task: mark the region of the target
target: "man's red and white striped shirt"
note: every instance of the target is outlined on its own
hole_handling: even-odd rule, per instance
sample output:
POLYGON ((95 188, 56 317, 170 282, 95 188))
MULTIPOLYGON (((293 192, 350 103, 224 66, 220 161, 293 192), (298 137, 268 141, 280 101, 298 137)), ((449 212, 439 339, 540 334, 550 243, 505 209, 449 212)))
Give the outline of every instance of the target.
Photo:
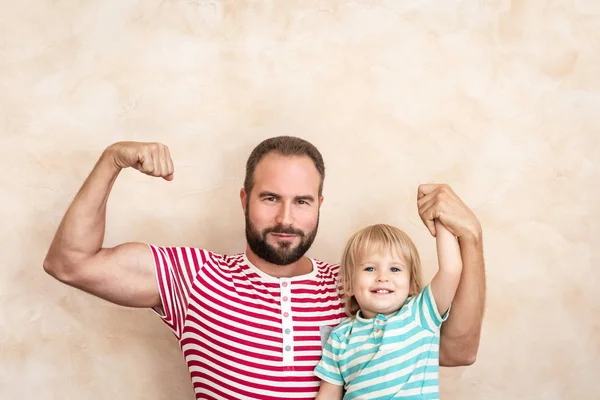
POLYGON ((289 278, 275 278, 264 273, 250 263, 245 254, 227 256, 196 248, 178 247, 158 247, 150 245, 154 258, 162 305, 157 311, 178 339, 190 372, 197 399, 258 399, 263 400, 296 399, 315 399, 320 382, 313 372, 321 357, 322 339, 326 340, 330 328, 340 323, 345 317, 337 282, 338 266, 312 260, 314 270, 306 275, 289 278))

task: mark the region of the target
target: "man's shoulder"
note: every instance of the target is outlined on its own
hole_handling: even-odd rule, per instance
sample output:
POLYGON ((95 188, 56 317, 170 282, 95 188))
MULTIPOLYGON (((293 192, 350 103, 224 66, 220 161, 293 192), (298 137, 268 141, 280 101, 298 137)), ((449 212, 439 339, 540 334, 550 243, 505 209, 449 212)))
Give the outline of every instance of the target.
POLYGON ((172 259, 192 261, 195 263, 202 264, 213 262, 214 263, 221 263, 234 264, 243 262, 244 257, 244 253, 235 253, 230 255, 221 253, 203 248, 190 246, 161 246, 149 244, 150 248, 154 251, 172 259))
POLYGON ((314 258, 311 257, 311 258, 317 267, 320 272, 324 273, 328 273, 333 275, 337 275, 339 271, 339 264, 331 263, 314 258))

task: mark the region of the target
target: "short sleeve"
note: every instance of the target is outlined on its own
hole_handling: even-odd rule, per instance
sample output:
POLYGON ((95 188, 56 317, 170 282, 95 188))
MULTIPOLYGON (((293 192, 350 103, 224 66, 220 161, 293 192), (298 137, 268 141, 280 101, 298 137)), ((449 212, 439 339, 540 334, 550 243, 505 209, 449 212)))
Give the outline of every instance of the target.
POLYGON ((329 336, 329 337, 322 351, 322 357, 320 361, 317 365, 314 372, 317 377, 326 382, 339 386, 343 386, 344 382, 339 365, 339 355, 340 343, 339 338, 333 331, 329 336))
POLYGON ((444 315, 440 315, 433 294, 431 290, 431 286, 428 284, 421 292, 410 300, 408 304, 418 324, 423 328, 434 333, 439 331, 443 322, 447 319, 450 309, 444 315))
POLYGON ((181 339, 186 316, 191 289, 199 271, 206 261, 206 257, 203 250, 183 247, 158 247, 149 245, 153 255, 157 281, 161 302, 161 307, 152 308, 163 320, 167 324, 178 340, 181 339))

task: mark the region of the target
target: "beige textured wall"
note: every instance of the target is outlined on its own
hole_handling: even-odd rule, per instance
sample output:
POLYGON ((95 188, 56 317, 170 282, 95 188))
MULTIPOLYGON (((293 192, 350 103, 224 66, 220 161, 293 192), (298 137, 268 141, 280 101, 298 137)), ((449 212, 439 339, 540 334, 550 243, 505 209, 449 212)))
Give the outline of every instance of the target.
POLYGON ((169 145, 176 164, 176 179, 169 183, 126 170, 118 180, 109 204, 107 246, 130 240, 173 245, 195 245, 226 253, 243 250, 243 220, 238 198, 246 155, 260 139, 279 134, 299 135, 315 143, 323 152, 328 168, 320 231, 311 255, 336 262, 347 234, 365 224, 384 220, 401 226, 413 236, 424 257, 428 279, 434 271, 434 244, 417 216, 415 198, 418 183, 448 181, 480 217, 484 227, 489 291, 487 313, 478 361, 472 368, 444 369, 441 384, 445 399, 593 399, 600 388, 599 191, 600 129, 600 3, 596 1, 288 1, 115 0, 107 1, 0 1, 0 160, 1 239, 0 296, 0 399, 192 399, 192 389, 175 340, 149 310, 125 310, 59 284, 43 273, 41 263, 61 216, 104 147, 117 140, 161 141, 169 145))

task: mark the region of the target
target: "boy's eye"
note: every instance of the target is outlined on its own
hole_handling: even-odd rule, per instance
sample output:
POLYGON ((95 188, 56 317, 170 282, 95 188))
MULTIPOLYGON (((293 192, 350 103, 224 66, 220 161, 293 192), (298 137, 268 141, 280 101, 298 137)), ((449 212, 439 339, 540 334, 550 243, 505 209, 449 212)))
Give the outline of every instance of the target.
POLYGON ((401 272, 401 269, 397 267, 392 267, 391 270, 391 272, 401 272))
POLYGON ((366 266, 368 267, 365 267, 364 271, 371 272, 373 272, 375 270, 374 267, 366 266))

